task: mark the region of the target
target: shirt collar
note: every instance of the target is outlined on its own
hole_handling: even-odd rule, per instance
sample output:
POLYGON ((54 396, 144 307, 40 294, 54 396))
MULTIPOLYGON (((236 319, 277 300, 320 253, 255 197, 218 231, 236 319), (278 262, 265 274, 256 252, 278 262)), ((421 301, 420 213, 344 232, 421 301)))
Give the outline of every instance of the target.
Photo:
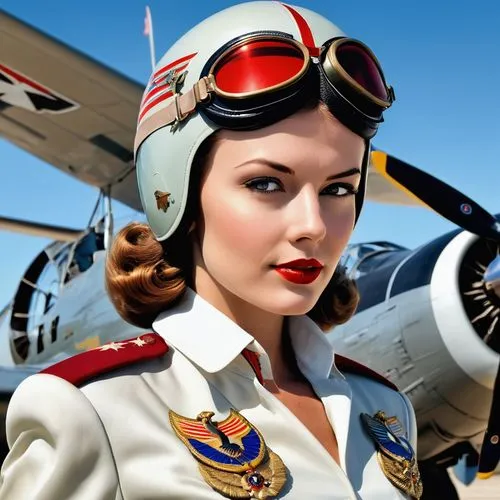
POLYGON ((317 325, 314 321, 307 316, 289 316, 289 332, 292 345, 297 361, 299 367, 304 374, 320 379, 327 378, 332 374, 344 378, 334 364, 335 352, 331 343, 327 340, 326 335, 317 325))
POLYGON ((252 336, 246 332, 228 317, 206 301, 192 290, 188 288, 178 305, 160 314, 153 323, 153 329, 159 334, 172 346, 205 371, 213 374, 223 369, 240 354, 242 350, 254 340, 252 336))
MULTIPOLYGON (((206 372, 215 373, 225 368, 246 348, 258 353, 260 357, 266 356, 262 348, 250 334, 188 287, 180 302, 174 307, 160 314, 153 323, 153 329, 165 339, 167 343, 179 351, 206 372)), ((321 378, 328 377, 331 373, 340 374, 334 364, 334 350, 325 335, 308 316, 289 316, 289 329, 291 341, 300 368, 310 376, 321 378)))

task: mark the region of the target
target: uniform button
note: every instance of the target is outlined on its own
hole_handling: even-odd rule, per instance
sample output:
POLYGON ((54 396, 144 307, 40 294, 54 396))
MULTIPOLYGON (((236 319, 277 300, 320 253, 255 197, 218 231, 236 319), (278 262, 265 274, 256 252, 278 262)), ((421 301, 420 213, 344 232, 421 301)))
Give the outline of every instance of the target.
POLYGON ((142 338, 142 339, 146 344, 150 344, 151 345, 156 343, 156 340, 154 336, 152 335, 144 335, 142 338))

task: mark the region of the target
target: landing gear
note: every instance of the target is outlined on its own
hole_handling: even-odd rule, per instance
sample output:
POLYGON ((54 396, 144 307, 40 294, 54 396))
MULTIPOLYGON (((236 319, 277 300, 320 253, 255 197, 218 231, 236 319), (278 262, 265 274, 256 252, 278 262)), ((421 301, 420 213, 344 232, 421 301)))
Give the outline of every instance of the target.
POLYGON ((419 468, 423 486, 423 494, 420 500, 459 500, 459 496, 446 468, 437 465, 433 462, 424 461, 419 463, 419 468))

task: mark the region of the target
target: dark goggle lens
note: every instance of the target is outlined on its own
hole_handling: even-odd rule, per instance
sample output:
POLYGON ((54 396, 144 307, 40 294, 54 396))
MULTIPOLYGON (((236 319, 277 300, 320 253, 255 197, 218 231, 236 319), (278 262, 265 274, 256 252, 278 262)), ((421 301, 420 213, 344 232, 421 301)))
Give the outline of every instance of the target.
POLYGON ((347 42, 340 45, 336 50, 336 57, 339 64, 350 77, 364 89, 376 98, 386 101, 390 100, 389 99, 385 82, 379 67, 370 54, 361 46, 351 42, 347 42))
POLYGON ((237 47, 225 54, 213 69, 213 73, 217 87, 220 91, 230 94, 236 94, 255 93, 280 87, 296 78, 302 71, 306 62, 304 54, 300 49, 293 44, 285 41, 271 40, 253 40, 237 47))

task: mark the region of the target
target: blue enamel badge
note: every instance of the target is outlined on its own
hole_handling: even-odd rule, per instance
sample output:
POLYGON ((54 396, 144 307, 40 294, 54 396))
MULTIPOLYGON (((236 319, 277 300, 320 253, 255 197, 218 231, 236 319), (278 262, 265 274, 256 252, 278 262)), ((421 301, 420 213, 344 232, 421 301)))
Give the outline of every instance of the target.
POLYGON ((415 499, 419 499, 422 495, 422 484, 414 450, 406 437, 405 431, 401 423, 395 416, 387 417, 384 412, 380 411, 373 416, 363 413, 360 416, 364 426, 368 433, 375 443, 377 448, 377 457, 382 470, 388 479, 398 488, 415 499))
POLYGON ((196 419, 191 419, 170 411, 169 416, 173 430, 197 460, 202 477, 213 488, 225 496, 231 498, 254 498, 263 499, 276 496, 286 482, 286 469, 280 458, 267 447, 260 432, 239 413, 231 408, 230 414, 225 420, 218 422, 211 420, 215 413, 207 411, 201 412, 196 419))

